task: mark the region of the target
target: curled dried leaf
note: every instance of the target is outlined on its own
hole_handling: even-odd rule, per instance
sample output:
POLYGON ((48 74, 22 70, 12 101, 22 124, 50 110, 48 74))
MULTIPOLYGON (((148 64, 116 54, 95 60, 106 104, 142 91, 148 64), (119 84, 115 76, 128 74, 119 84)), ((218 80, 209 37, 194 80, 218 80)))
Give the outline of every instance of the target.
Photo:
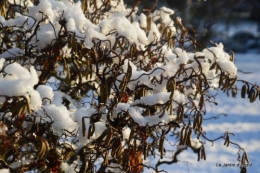
POLYGON ((247 91, 247 86, 248 85, 244 84, 241 90, 241 97, 244 98, 245 98, 247 91))
POLYGON ((147 19, 147 30, 150 31, 151 29, 152 20, 151 16, 148 16, 147 19))
POLYGON ((132 74, 132 67, 129 62, 128 60, 128 64, 127 75, 126 73, 127 78, 126 81, 130 81, 132 74))
POLYGON ((201 159, 202 159, 206 160, 206 156, 205 147, 202 147, 201 150, 201 159))
POLYGON ((38 152, 37 155, 39 159, 42 159, 50 149, 49 144, 47 140, 41 137, 40 137, 36 139, 37 147, 38 152))
POLYGON ((247 168, 246 167, 242 167, 240 173, 247 173, 247 168))
POLYGON ((234 52, 232 50, 231 52, 230 61, 234 62, 235 58, 234 52))
POLYGON ((183 134, 185 129, 185 127, 183 127, 180 133, 180 141, 179 145, 181 146, 184 145, 184 138, 183 134))
POLYGON ((224 81, 224 75, 222 71, 221 70, 219 81, 219 87, 221 87, 223 85, 224 81))
POLYGON ((105 141, 105 145, 109 146, 110 143, 113 136, 113 129, 111 127, 109 128, 108 129, 107 135, 105 141))
POLYGON ((202 110, 204 103, 204 97, 205 96, 201 95, 199 103, 199 109, 202 110))
POLYGON ((146 160, 148 153, 148 142, 146 140, 144 143, 144 151, 143 152, 144 156, 144 160, 146 160))
POLYGON ((162 130, 162 134, 159 141, 159 147, 158 148, 161 155, 161 159, 163 158, 164 150, 164 146, 163 148, 164 143, 163 145, 165 137, 165 132, 166 131, 162 130))
POLYGON ((230 139, 228 133, 226 131, 226 136, 224 144, 225 147, 225 144, 228 148, 230 141, 230 139))
POLYGON ((109 152, 107 151, 105 154, 104 162, 103 163, 105 166, 109 164, 108 160, 108 156, 109 152))
POLYGON ((87 138, 90 139, 91 135, 92 137, 95 131, 95 125, 93 122, 89 127, 88 131, 88 135, 87 138))
POLYGON ((200 151, 197 153, 198 155, 197 161, 200 161, 200 156, 201 158, 200 153, 200 151))
POLYGON ((245 161, 248 163, 249 163, 248 157, 246 152, 244 150, 244 155, 243 153, 245 161))
POLYGON ((84 138, 85 136, 86 128, 85 123, 85 119, 86 118, 82 117, 82 133, 84 138))
POLYGON ((215 68, 217 64, 215 61, 210 67, 209 71, 210 70, 211 70, 215 68))
POLYGON ((250 103, 253 103, 256 98, 255 94, 256 96, 255 89, 252 87, 249 93, 248 98, 249 96, 250 103))
POLYGON ((190 127, 187 131, 188 131, 186 144, 187 146, 191 146, 191 143, 192 131, 190 127))
POLYGON ((197 113, 194 117, 193 124, 193 129, 196 130, 198 126, 198 123, 199 119, 197 113))
POLYGON ((237 91, 237 87, 232 87, 232 97, 235 98, 236 98, 237 91))
POLYGON ((231 79, 230 78, 229 88, 233 88, 231 87, 236 83, 237 79, 237 75, 235 78, 231 79))

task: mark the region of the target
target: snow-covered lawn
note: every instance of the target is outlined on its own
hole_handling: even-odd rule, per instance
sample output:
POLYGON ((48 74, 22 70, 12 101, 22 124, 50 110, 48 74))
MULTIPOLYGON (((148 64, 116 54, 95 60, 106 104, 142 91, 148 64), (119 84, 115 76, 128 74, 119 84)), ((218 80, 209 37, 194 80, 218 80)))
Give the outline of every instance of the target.
MULTIPOLYGON (((248 166, 248 172, 256 172, 260 170, 260 158, 259 160, 260 153, 259 149, 260 143, 260 110, 259 106, 260 102, 259 100, 253 103, 249 103, 249 101, 242 99, 240 95, 240 91, 238 91, 237 98, 227 97, 225 93, 220 92, 217 98, 218 105, 208 109, 207 117, 211 117, 223 113, 229 114, 226 117, 222 115, 219 119, 204 121, 204 129, 207 133, 208 138, 213 139, 223 135, 227 131, 236 135, 234 136, 230 136, 232 141, 238 143, 241 147, 245 149, 248 155, 251 165, 248 166)), ((229 144, 229 147, 223 146, 225 140, 222 139, 215 141, 213 147, 211 142, 206 142, 207 161, 201 160, 197 162, 197 154, 190 149, 181 153, 178 158, 181 162, 177 164, 169 165, 164 164, 160 168, 165 168, 169 173, 173 172, 178 173, 222 173, 239 172, 240 170, 237 164, 238 151, 239 151, 238 147, 229 144), (222 167, 224 163, 227 164, 235 164, 235 166, 222 167)), ((246 72, 253 72, 250 74, 238 73, 239 79, 245 79, 250 82, 260 84, 260 54, 247 53, 249 54, 236 54, 236 64, 239 70, 246 72)), ((240 88, 242 83, 237 83, 240 88)), ((243 152, 240 152, 240 156, 242 156, 243 152)))

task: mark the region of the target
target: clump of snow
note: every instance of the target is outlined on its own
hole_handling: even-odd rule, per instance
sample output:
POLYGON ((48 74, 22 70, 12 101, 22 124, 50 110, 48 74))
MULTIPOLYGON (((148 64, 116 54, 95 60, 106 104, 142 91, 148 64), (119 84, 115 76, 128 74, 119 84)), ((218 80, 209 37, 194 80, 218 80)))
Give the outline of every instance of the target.
POLYGON ((53 5, 55 2, 48 0, 41 0, 39 4, 36 6, 31 7, 29 10, 29 15, 34 17, 34 18, 39 21, 43 18, 43 15, 49 16, 47 17, 49 18, 51 22, 53 22, 55 18, 54 19, 55 15, 55 11, 53 10, 52 9, 53 5))
POLYGON ((129 110, 129 113, 134 120, 134 121, 143 126, 149 125, 150 126, 155 125, 161 122, 164 123, 168 123, 170 119, 169 120, 169 116, 168 112, 164 112, 164 111, 159 113, 155 115, 149 116, 145 116, 141 115, 140 111, 133 107, 132 106, 129 110), (161 117, 163 118, 160 118, 161 117))
POLYGON ((0 58, 0 70, 2 70, 5 60, 6 59, 0 58))
POLYGON ((61 1, 45 0, 41 0, 39 4, 30 8, 29 9, 29 16, 33 16, 37 21, 41 21, 45 17, 47 19, 41 22, 41 26, 38 31, 36 36, 32 39, 32 43, 37 45, 38 47, 43 48, 48 45, 53 44, 60 30, 60 26, 59 21, 65 19, 68 30, 74 32, 79 36, 86 36, 88 33, 83 34, 87 28, 92 28, 95 30, 99 31, 99 27, 92 23, 85 17, 80 6, 81 2, 73 3, 67 0, 61 1))
POLYGON ((55 40, 59 30, 60 30, 60 25, 56 24, 54 24, 54 25, 56 29, 54 30, 53 26, 50 24, 45 24, 43 25, 42 25, 40 29, 39 29, 37 33, 37 37, 34 37, 33 42, 35 42, 35 43, 39 48, 43 48, 52 43, 52 40, 55 40), (41 41, 38 40, 40 39, 41 41))
POLYGON ((61 170, 65 171, 65 173, 75 173, 76 171, 75 172, 76 166, 76 164, 71 164, 69 165, 68 163, 62 162, 60 166, 61 170))
POLYGON ((162 104, 166 103, 169 99, 170 94, 172 93, 169 92, 162 92, 160 93, 155 94, 151 95, 150 95, 143 97, 139 100, 136 100, 133 104, 133 105, 142 104, 149 105, 153 105, 158 104, 156 103, 162 104))
POLYGON ((173 23, 173 22, 171 18, 170 19, 170 15, 173 15, 174 13, 174 11, 168 8, 164 7, 162 7, 160 11, 161 13, 162 22, 167 26, 171 25, 172 27, 173 23))
POLYGON ((127 111, 129 109, 130 105, 129 103, 118 103, 116 107, 114 108, 113 113, 114 116, 112 117, 116 118, 119 113, 123 111, 127 111))
POLYGON ((79 124, 80 123, 82 119, 82 117, 90 118, 94 113, 97 113, 97 110, 96 109, 91 107, 91 108, 88 109, 84 108, 79 109, 75 114, 76 120, 79 124))
POLYGON ((79 127, 79 140, 82 145, 88 144, 88 143, 97 138, 103 133, 103 131, 107 129, 105 122, 101 120, 93 124, 90 123, 90 119, 93 114, 97 113, 97 111, 96 109, 91 107, 92 108, 88 108, 90 109, 83 108, 77 111, 75 116, 77 123, 79 127), (95 130, 93 135, 89 140, 87 136, 89 132, 89 127, 94 125, 95 126, 95 130), (85 129, 87 130, 83 132, 85 133, 85 135, 84 137, 82 130, 85 129), (83 126, 84 124, 85 126, 85 127, 83 126), (83 121, 85 122, 82 122, 83 121))
POLYGON ((122 134, 123 132, 123 138, 128 140, 131 132, 131 129, 128 127, 124 127, 126 128, 123 128, 122 134))
POLYGON ((10 173, 10 169, 4 168, 5 169, 0 169, 0 172, 3 173, 10 173))
POLYGON ((195 55, 197 57, 205 57, 205 54, 202 52, 196 52, 195 55))
POLYGON ((4 137, 6 130, 7 132, 8 128, 4 123, 0 122, 0 135, 3 135, 4 137))
POLYGON ((199 139, 195 138, 196 139, 191 139, 191 147, 195 149, 199 149, 202 145, 202 143, 199 139))
POLYGON ((52 88, 50 86, 40 85, 37 87, 37 90, 39 93, 42 99, 42 100, 47 99, 51 102, 53 99, 54 94, 52 88))
POLYGON ((100 40, 106 40, 107 38, 106 36, 101 33, 97 31, 92 28, 90 28, 86 30, 86 36, 87 36, 85 40, 84 45, 87 47, 85 48, 91 49, 94 45, 92 41, 93 38, 96 38, 100 40))
POLYGON ((149 42, 153 42, 154 41, 159 40, 159 39, 161 36, 161 34, 159 30, 154 22, 152 22, 151 25, 151 29, 148 35, 148 38, 149 42))
POLYGON ((139 43, 138 38, 140 38, 140 36, 144 36, 142 40, 146 42, 147 38, 145 38, 144 34, 145 33, 141 31, 140 27, 135 22, 134 26, 127 18, 123 16, 124 17, 117 17, 110 19, 105 19, 101 21, 100 25, 102 33, 106 35, 106 33, 107 35, 110 31, 115 30, 117 31, 119 35, 126 37, 130 42, 131 43, 139 43))
POLYGON ((60 136, 67 131, 71 132, 75 130, 77 130, 78 127, 76 122, 74 122, 70 116, 69 111, 65 108, 67 107, 58 106, 51 104, 52 105, 45 106, 43 107, 46 112, 47 115, 53 120, 52 127, 53 131, 59 136, 60 136))
POLYGON ((216 44, 216 47, 212 47, 207 49, 204 49, 203 52, 208 59, 212 62, 217 62, 221 69, 229 73, 231 77, 232 77, 236 76, 237 72, 237 68, 236 67, 232 61, 230 61, 230 55, 229 55, 224 51, 224 47, 222 43, 218 43, 220 44, 216 44))
POLYGON ((42 103, 39 93, 35 91, 33 87, 38 83, 38 76, 33 66, 30 67, 30 72, 19 64, 15 62, 15 63, 10 64, 5 67, 4 71, 8 74, 4 76, 0 76, 0 95, 13 97, 11 96, 26 96, 30 103, 30 107, 33 111, 39 109, 42 103))
MULTIPOLYGON (((138 104, 149 105, 161 104, 165 104, 165 103, 170 100, 169 99, 171 93, 169 92, 161 92, 156 94, 150 95, 143 97, 139 100, 134 101, 132 105, 134 106, 138 104)), ((174 93, 173 98, 173 100, 175 100, 180 103, 185 102, 185 98, 183 94, 181 94, 177 89, 174 93)))
POLYGON ((120 164, 114 163, 113 162, 109 164, 107 169, 112 172, 115 173, 121 173, 122 172, 120 164))
POLYGON ((185 50, 183 50, 179 48, 175 48, 175 53, 176 53, 178 57, 176 61, 176 64, 181 65, 182 64, 186 64, 188 60, 188 56, 185 50))
POLYGON ((237 72, 237 68, 234 63, 228 60, 223 60, 225 61, 221 61, 218 63, 222 70, 223 70, 229 73, 232 77, 236 76, 237 72))
POLYGON ((11 165, 10 163, 10 168, 13 169, 18 169, 16 168, 21 167, 22 163, 23 162, 17 161, 15 163, 14 161, 11 165))
POLYGON ((123 0, 118 0, 120 1, 111 1, 111 6, 113 6, 113 10, 111 11, 115 12, 118 11, 116 12, 120 11, 118 12, 122 11, 125 11, 126 9, 125 10, 125 5, 123 0))
POLYGON ((141 13, 140 16, 140 25, 142 28, 146 28, 147 26, 147 18, 145 14, 141 13))
POLYGON ((33 5, 32 1, 30 0, 25 0, 27 1, 21 0, 7 0, 8 2, 9 3, 15 5, 19 5, 23 7, 32 7, 33 5))

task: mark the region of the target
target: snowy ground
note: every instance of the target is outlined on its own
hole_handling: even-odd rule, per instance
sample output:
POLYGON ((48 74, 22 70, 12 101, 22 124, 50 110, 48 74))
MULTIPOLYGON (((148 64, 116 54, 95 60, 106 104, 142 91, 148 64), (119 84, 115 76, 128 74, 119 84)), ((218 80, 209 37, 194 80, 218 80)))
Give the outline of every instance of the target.
MULTIPOLYGON (((214 139, 222 135, 227 131, 235 134, 235 136, 230 136, 232 141, 237 143, 247 151, 250 163, 252 163, 252 167, 248 167, 248 173, 260 171, 260 152, 259 148, 260 144, 260 109, 259 107, 260 101, 258 100, 250 104, 248 100, 243 100, 240 96, 240 90, 236 98, 227 97, 225 93, 219 93, 217 99, 218 105, 208 109, 208 113, 205 117, 210 117, 215 116, 221 113, 227 113, 228 117, 222 116, 216 120, 204 121, 204 129, 207 133, 207 135, 210 139, 214 139)), ((212 142, 206 142, 207 161, 202 160, 198 163, 197 159, 197 155, 190 150, 184 152, 179 155, 178 159, 182 161, 181 163, 170 165, 163 165, 159 168, 164 169, 170 173, 212 173, 227 173, 234 172, 239 173, 240 171, 239 167, 237 167, 238 148, 232 144, 228 148, 222 144, 224 144, 224 140, 216 141, 212 147, 212 142), (236 166, 228 167, 217 167, 217 164, 223 164, 226 163, 234 163, 236 166)), ((246 72, 254 72, 250 74, 246 74, 238 73, 240 79, 245 79, 250 82, 260 84, 260 54, 248 53, 250 54, 236 54, 236 64, 239 69, 246 72)), ((238 83, 239 88, 242 86, 238 83)))

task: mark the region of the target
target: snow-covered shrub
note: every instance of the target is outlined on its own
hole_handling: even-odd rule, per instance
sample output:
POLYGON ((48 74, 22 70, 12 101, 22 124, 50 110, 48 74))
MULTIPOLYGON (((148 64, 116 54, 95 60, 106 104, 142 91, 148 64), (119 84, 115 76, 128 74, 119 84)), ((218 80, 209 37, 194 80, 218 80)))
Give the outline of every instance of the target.
MULTIPOLYGON (((138 11, 138 0, 133 8, 127 8, 121 0, 91 0, 74 3, 68 0, 42 0, 38 1, 22 0, 7 0, 0 4, 2 10, 0 18, 0 102, 1 106, 0 111, 1 124, 0 137, 0 168, 8 169, 12 172, 30 171, 75 172, 131 172, 138 173, 147 167, 156 170, 169 150, 177 149, 171 163, 177 162, 177 155, 189 146, 199 155, 198 159, 206 159, 205 148, 201 139, 207 139, 203 129, 203 117, 206 113, 206 103, 216 104, 214 99, 215 91, 220 89, 226 92, 232 91, 232 96, 236 95, 237 68, 234 63, 234 54, 225 53, 222 43, 215 44, 211 47, 202 47, 196 43, 196 31, 189 30, 183 26, 180 18, 174 18, 174 11, 165 7, 158 9, 147 9, 142 12, 138 11), (172 140, 176 142, 172 149, 163 147, 165 139, 172 140), (156 159, 158 164, 152 165, 148 162, 152 159, 156 159)), ((250 102, 254 102, 259 93, 258 86, 244 82, 242 97, 249 96, 250 102)), ((228 131, 223 137, 227 146, 230 142, 228 131)))

